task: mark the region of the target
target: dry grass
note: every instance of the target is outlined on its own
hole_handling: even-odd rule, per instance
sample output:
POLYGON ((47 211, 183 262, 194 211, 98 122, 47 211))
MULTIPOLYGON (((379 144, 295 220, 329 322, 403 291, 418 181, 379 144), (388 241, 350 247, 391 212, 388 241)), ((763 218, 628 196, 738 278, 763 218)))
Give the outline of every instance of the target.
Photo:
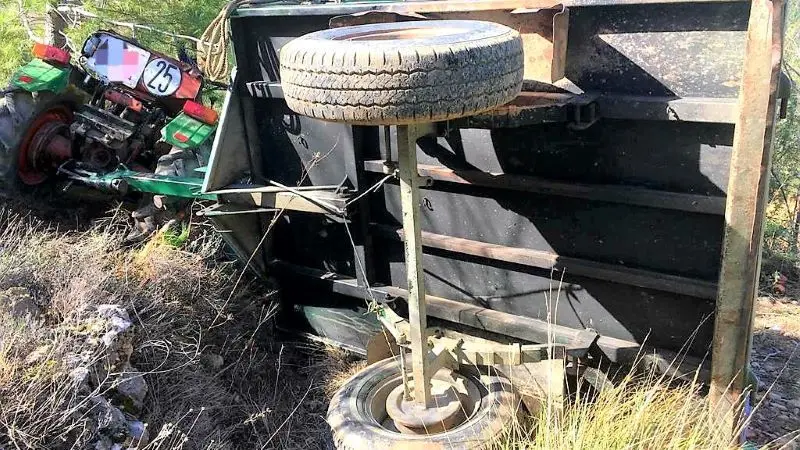
MULTIPOLYGON (((88 392, 70 378, 70 357, 102 358, 91 345, 85 344, 92 327, 86 323, 97 304, 120 304, 129 312, 134 325, 130 363, 143 373, 150 389, 138 418, 147 423, 151 440, 146 449, 320 448, 326 438, 325 413, 329 388, 325 378, 338 373, 345 359, 308 343, 299 351, 293 343, 276 344, 271 320, 276 310, 277 298, 269 289, 246 275, 233 291, 241 272, 235 264, 221 261, 222 245, 217 236, 196 230, 180 250, 157 238, 141 248, 121 248, 118 244, 125 229, 117 213, 83 231, 59 230, 55 223, 17 215, 0 205, 0 292, 28 293, 43 313, 22 319, 0 310, 0 448, 84 448, 97 436, 90 412, 89 396, 106 393, 110 387, 103 377, 88 392), (25 362, 34 349, 44 354, 34 363, 25 362)), ((121 368, 111 365, 108 372, 112 376, 121 368)))
POLYGON ((581 395, 560 415, 544 413, 534 420, 535 426, 525 430, 517 426, 497 447, 505 449, 664 449, 725 449, 740 448, 735 440, 731 440, 711 413, 706 400, 701 394, 699 385, 692 383, 676 384, 665 378, 651 374, 624 377, 621 382, 591 397, 581 395))
POLYGON ((356 358, 339 348, 331 346, 325 346, 321 352, 321 356, 316 363, 309 367, 310 371, 321 374, 321 378, 325 381, 323 387, 326 398, 331 398, 339 388, 343 386, 346 381, 367 366, 366 361, 356 358))
POLYGON ((63 359, 70 350, 91 351, 87 348, 81 348, 79 340, 60 330, 54 330, 39 321, 28 319, 13 320, 4 316, 0 328, 0 350, 3 379, 0 385, 0 440, 11 448, 50 448, 70 442, 75 449, 87 443, 91 434, 89 421, 84 416, 89 407, 88 396, 76 396, 78 385, 68 374, 68 368, 63 359), (27 356, 43 343, 49 343, 50 347, 39 361, 30 361, 27 356))
MULTIPOLYGON (((221 242, 214 236, 196 230, 180 250, 157 238, 141 248, 122 248, 117 246, 124 229, 114 217, 99 222, 85 231, 58 230, 54 224, 0 209, 0 291, 29 294, 41 309, 40 316, 19 318, 0 310, 0 448, 84 449, 96 434, 88 400, 92 395, 105 394, 109 387, 102 379, 83 392, 70 376, 69 356, 79 354, 92 361, 104 358, 86 339, 88 312, 98 304, 119 303, 130 312, 135 325, 131 363, 144 373, 150 390, 138 417, 149 425, 151 441, 147 449, 325 448, 328 431, 324 419, 328 397, 365 364, 340 350, 312 344, 279 343, 270 321, 275 311, 276 295, 248 277, 233 290, 240 268, 229 262, 220 262, 221 242)), ((679 384, 651 373, 624 377, 619 384, 592 397, 581 395, 560 415, 544 415, 533 420, 534 427, 514 426, 495 446, 502 449, 619 449, 640 448, 721 449, 736 448, 713 420, 697 383, 679 384)))

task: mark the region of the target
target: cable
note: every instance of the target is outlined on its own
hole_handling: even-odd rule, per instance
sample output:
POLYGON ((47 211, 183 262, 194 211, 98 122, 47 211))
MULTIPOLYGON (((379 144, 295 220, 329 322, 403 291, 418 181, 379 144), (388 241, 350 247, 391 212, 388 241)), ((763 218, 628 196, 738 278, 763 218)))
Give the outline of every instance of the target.
POLYGON ((345 207, 349 206, 353 203, 359 200, 370 193, 377 192, 383 184, 389 180, 389 179, 397 177, 398 170, 396 170, 391 173, 387 175, 380 180, 372 186, 358 195, 354 198, 346 202, 345 207))

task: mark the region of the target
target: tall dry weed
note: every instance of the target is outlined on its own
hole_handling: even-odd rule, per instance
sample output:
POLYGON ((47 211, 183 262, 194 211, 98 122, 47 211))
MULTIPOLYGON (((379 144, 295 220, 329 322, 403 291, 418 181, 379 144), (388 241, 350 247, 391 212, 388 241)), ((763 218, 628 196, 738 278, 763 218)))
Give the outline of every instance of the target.
POLYGON ((128 311, 134 323, 132 364, 143 373, 150 389, 138 418, 147 423, 150 437, 149 449, 314 448, 324 441, 325 382, 319 374, 306 370, 318 359, 320 352, 292 350, 293 343, 276 344, 271 320, 277 309, 277 298, 269 286, 249 275, 240 280, 241 267, 225 258, 220 238, 196 223, 190 237, 179 249, 158 236, 144 246, 127 248, 120 245, 126 229, 121 211, 78 231, 59 224, 16 213, 0 206, 0 290, 28 293, 42 313, 24 320, 0 312, 0 445, 9 448, 85 448, 94 432, 87 398, 104 392, 81 392, 71 378, 65 356, 82 351, 80 335, 93 308, 101 304, 119 304, 128 311), (44 354, 31 366, 25 358, 37 351, 44 354), (281 357, 281 344, 288 349, 281 357))

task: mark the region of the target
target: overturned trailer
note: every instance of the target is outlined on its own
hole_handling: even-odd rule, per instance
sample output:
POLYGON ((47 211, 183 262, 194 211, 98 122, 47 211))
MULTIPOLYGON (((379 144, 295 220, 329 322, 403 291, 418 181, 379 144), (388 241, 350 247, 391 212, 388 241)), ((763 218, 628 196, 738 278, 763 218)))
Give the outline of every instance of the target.
MULTIPOLYGON (((779 87, 784 1, 570 0, 556 4, 542 0, 360 2, 296 4, 252 4, 238 8, 229 19, 237 64, 202 189, 220 201, 207 212, 242 259, 279 280, 290 319, 281 322, 293 330, 304 329, 365 353, 391 310, 401 321, 407 310, 404 302, 424 283, 420 305, 411 304, 411 323, 434 325, 494 342, 561 345, 567 354, 596 366, 601 362, 630 363, 638 354, 676 355, 686 363, 710 363, 711 394, 719 406, 736 405, 745 388, 770 152, 776 109, 786 106, 779 87), (438 121, 431 113, 432 127, 378 125, 354 115, 308 117, 288 108, 281 79, 282 48, 297 37, 316 31, 374 23, 422 23, 432 20, 476 20, 502 24, 519 32, 523 54, 522 91, 506 105, 465 117, 438 121), (404 180, 393 176, 404 160, 418 169, 408 181, 417 194, 401 202, 404 180), (414 222, 404 233, 404 211, 414 222), (407 230, 422 229, 409 244, 407 230), (413 143, 410 157, 404 143, 413 143)), ((398 28, 418 39, 427 36, 418 25, 398 28)), ((474 71, 498 62, 474 60, 474 71)), ((490 365, 503 358, 496 354, 482 361, 490 365)), ((516 359, 535 358, 523 350, 516 359)))

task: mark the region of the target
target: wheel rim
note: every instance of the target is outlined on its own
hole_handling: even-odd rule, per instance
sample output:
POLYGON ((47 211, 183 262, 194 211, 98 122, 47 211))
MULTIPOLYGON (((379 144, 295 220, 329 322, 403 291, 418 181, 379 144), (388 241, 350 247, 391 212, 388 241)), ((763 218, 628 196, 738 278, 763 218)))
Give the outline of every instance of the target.
POLYGON ((19 147, 17 173, 20 180, 27 185, 37 185, 43 183, 49 176, 48 172, 53 168, 53 164, 58 162, 69 152, 69 148, 64 145, 63 137, 68 131, 68 125, 72 119, 72 111, 65 105, 57 105, 42 112, 35 118, 24 134, 19 147))
POLYGON ((366 412, 374 423, 387 431, 404 435, 435 434, 452 430, 468 422, 480 409, 482 400, 481 389, 471 377, 467 377, 454 373, 450 374, 440 370, 433 378, 441 382, 451 382, 455 380, 461 386, 459 395, 462 405, 462 409, 458 423, 442 423, 440 428, 435 426, 431 429, 412 429, 394 421, 387 410, 387 403, 402 385, 402 376, 398 374, 385 378, 371 389, 366 402, 366 412))

